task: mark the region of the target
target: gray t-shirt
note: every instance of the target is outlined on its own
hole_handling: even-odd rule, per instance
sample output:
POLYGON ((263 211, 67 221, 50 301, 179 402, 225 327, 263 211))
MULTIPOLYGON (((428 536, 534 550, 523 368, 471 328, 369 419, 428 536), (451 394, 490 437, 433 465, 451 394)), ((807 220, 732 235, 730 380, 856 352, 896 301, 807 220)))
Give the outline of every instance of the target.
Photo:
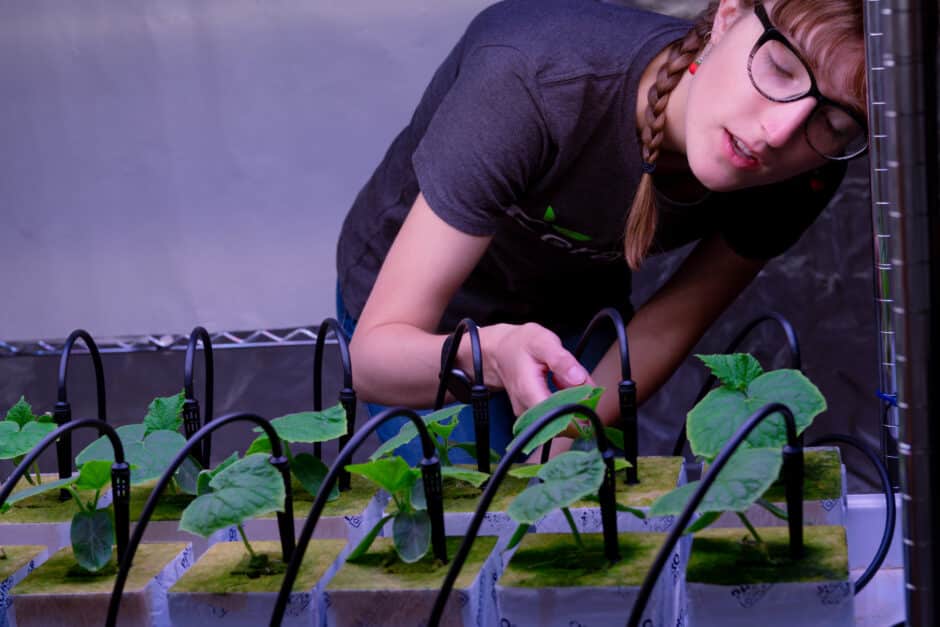
MULTIPOLYGON (((634 123, 639 78, 654 56, 689 30, 688 21, 592 0, 506 0, 481 12, 433 77, 408 126, 397 136, 378 168, 360 192, 343 226, 338 246, 338 275, 345 306, 358 319, 385 255, 420 189, 434 212, 452 227, 471 235, 493 235, 491 246, 445 310, 439 329, 448 332, 465 316, 480 324, 535 321, 560 331, 580 328, 603 306, 630 312, 631 274, 623 258, 623 230, 641 172, 641 150, 634 123)), ((747 257, 770 258, 789 248, 829 201, 846 168, 838 164, 785 183, 726 194, 713 193, 697 204, 678 204, 658 196, 659 222, 653 253, 670 250, 718 231, 735 251, 747 257)))

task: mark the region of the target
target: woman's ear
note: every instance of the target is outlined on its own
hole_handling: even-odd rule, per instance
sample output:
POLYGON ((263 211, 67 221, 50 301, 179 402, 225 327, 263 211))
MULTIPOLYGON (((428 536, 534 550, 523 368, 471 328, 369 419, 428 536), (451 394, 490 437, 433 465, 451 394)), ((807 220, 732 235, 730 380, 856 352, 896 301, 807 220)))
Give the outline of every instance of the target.
POLYGON ((720 0, 713 22, 709 40, 713 43, 717 43, 735 22, 748 14, 753 6, 753 2, 746 0, 720 0))

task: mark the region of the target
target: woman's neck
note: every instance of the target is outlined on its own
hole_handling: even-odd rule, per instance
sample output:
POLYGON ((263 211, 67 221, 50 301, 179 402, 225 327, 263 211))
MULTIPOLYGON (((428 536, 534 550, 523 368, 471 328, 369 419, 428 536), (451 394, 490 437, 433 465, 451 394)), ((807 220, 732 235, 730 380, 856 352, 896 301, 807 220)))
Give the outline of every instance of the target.
MULTIPOLYGON (((688 164, 685 157, 685 120, 690 74, 684 71, 678 83, 670 94, 666 105, 664 133, 657 165, 657 170, 675 172, 682 170, 688 171, 688 164)), ((649 89, 654 85, 659 68, 664 64, 669 55, 670 46, 659 53, 649 64, 642 73, 638 86, 636 108, 636 126, 638 134, 642 133, 645 123, 649 89)))

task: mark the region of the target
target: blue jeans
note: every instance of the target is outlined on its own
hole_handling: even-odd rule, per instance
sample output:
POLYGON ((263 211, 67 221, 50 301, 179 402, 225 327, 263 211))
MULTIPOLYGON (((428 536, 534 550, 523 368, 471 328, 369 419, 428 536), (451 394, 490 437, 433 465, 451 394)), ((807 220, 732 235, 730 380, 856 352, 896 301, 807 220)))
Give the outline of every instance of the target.
MULTIPOLYGON (((491 394, 489 406, 491 448, 499 455, 504 454, 507 446, 513 438, 512 426, 516 419, 508 396, 503 390, 491 394)), ((589 371, 593 369, 617 337, 610 325, 604 325, 593 335, 582 354, 580 361, 589 371)), ((458 415, 458 424, 449 438, 457 442, 475 442, 472 408, 468 405, 458 415)), ((341 291, 337 283, 336 294, 337 319, 348 338, 352 336, 358 321, 351 317, 344 304, 341 291)), ((395 436, 408 419, 403 417, 397 417, 384 422, 376 431, 379 439, 384 442, 395 436)), ((397 449, 396 453, 412 466, 418 463, 422 457, 420 441, 416 439, 397 449)), ((449 454, 451 463, 474 463, 473 458, 463 450, 453 449, 449 454)), ((561 338, 563 344, 569 351, 573 351, 582 333, 565 334, 561 338)), ((372 418, 389 407, 380 405, 365 403, 368 412, 372 418)), ((420 415, 430 413, 433 409, 417 410, 420 415)), ((549 376, 549 386, 555 390, 549 376)))

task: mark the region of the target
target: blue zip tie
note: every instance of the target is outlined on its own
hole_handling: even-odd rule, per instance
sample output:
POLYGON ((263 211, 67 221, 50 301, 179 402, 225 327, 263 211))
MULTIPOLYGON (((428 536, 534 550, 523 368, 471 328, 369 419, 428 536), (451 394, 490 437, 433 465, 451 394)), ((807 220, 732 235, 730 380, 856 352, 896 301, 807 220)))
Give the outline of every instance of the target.
POLYGON ((879 391, 876 391, 876 396, 893 407, 898 407, 897 393, 887 393, 879 391))

